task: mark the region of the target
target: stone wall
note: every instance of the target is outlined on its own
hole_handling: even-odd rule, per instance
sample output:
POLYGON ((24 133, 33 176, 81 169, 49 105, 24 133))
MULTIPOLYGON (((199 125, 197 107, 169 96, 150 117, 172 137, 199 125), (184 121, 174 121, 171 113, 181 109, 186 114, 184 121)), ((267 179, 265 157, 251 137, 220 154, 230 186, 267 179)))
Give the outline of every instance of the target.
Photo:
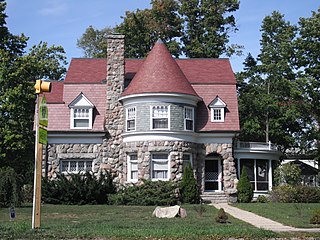
POLYGON ((96 176, 101 169, 102 160, 103 160, 102 148, 102 144, 49 144, 47 148, 47 164, 44 164, 44 171, 46 167, 47 177, 50 179, 54 179, 57 177, 57 173, 60 173, 60 164, 61 160, 93 160, 93 171, 96 176))
POLYGON ((122 134, 124 126, 124 113, 122 104, 118 101, 120 96, 123 91, 124 85, 125 66, 124 49, 124 35, 109 35, 107 41, 108 46, 107 51, 107 72, 106 97, 107 95, 106 104, 106 108, 105 127, 108 139, 103 141, 103 153, 104 151, 103 160, 104 166, 106 170, 111 170, 115 178, 115 182, 119 182, 118 172, 122 167, 121 159, 123 159, 122 148, 122 134))
MULTIPOLYGON (((197 155, 198 144, 189 142, 179 141, 141 141, 137 142, 132 142, 124 143, 123 152, 124 150, 125 155, 132 153, 137 153, 138 161, 138 170, 139 168, 138 177, 140 179, 151 179, 151 153, 168 153, 170 157, 169 159, 170 169, 170 179, 173 181, 180 181, 182 178, 183 165, 183 160, 182 158, 184 153, 191 153, 193 162, 192 164, 196 175, 196 169, 198 168, 196 159, 197 155)), ((124 184, 127 183, 127 162, 123 161, 122 183, 124 184)))

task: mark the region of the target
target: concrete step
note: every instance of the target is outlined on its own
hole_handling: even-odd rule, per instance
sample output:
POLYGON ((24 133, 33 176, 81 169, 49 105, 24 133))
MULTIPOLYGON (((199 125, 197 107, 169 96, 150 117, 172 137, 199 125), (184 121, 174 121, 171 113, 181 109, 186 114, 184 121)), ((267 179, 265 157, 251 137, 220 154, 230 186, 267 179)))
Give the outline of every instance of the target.
POLYGON ((214 203, 228 203, 228 197, 224 194, 226 193, 220 192, 206 192, 200 195, 201 199, 205 202, 214 203))

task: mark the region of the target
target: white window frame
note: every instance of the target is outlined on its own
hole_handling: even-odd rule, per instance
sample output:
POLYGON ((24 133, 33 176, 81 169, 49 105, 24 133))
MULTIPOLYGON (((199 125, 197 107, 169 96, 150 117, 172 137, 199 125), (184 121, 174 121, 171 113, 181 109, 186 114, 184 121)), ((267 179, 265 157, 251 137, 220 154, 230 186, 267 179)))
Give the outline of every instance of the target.
POLYGON ((94 106, 85 96, 82 92, 68 105, 70 109, 70 128, 73 129, 92 129, 93 127, 93 110, 94 106), (88 120, 88 125, 86 126, 80 127, 76 127, 75 124, 75 120, 77 120, 78 119, 82 120, 80 119, 88 120), (88 116, 85 116, 75 117, 75 111, 77 110, 81 110, 88 111, 88 114, 84 114, 88 116))
POLYGON ((126 111, 126 132, 129 132, 136 131, 136 107, 129 107, 131 108, 127 108, 126 111), (128 125, 129 127, 128 122, 130 121, 134 121, 134 125, 133 129, 128 129, 128 125), (132 116, 130 117, 129 115, 130 111, 134 111, 134 115, 132 118, 132 116))
POLYGON ((211 108, 211 122, 224 122, 225 120, 224 108, 211 108), (215 119, 215 111, 220 111, 220 119, 215 119))
POLYGON ((211 122, 225 122, 225 109, 227 105, 226 104, 219 96, 215 96, 217 97, 210 103, 208 107, 210 108, 211 116, 211 122), (220 111, 220 119, 216 119, 215 116, 215 111, 220 111))
POLYGON ((187 131, 194 131, 194 108, 190 107, 184 107, 184 130, 187 131), (192 121, 192 129, 187 129, 187 121, 192 121), (186 112, 188 111, 186 110, 191 110, 191 118, 188 118, 186 112))
POLYGON ((60 160, 60 172, 64 174, 75 173, 79 173, 92 172, 93 170, 93 160, 89 159, 63 159, 65 160, 60 160), (76 170, 70 170, 71 166, 71 162, 76 162, 76 170), (86 169, 79 171, 79 164, 80 162, 84 163, 84 168, 86 169), (63 168, 63 163, 66 162, 67 162, 68 166, 66 172, 63 168), (91 165, 91 167, 88 167, 90 169, 87 169, 87 164, 89 161, 91 165))
POLYGON ((131 153, 127 155, 127 181, 132 182, 136 182, 138 181, 138 177, 139 173, 138 162, 137 153, 131 153), (133 171, 137 171, 137 178, 132 178, 132 173, 133 171), (133 163, 137 165, 137 170, 132 170, 133 163), (134 157, 132 156, 136 156, 134 158, 136 159, 131 159, 134 157))
POLYGON ((70 126, 71 124, 71 129, 92 129, 92 118, 93 112, 91 107, 75 107, 71 108, 71 116, 70 121, 71 119, 70 126), (82 127, 76 127, 75 125, 75 121, 79 119, 80 121, 81 119, 88 120, 88 126, 82 127), (88 116, 86 117, 75 117, 75 110, 88 110, 88 116))
POLYGON ((150 106, 150 129, 153 130, 170 130, 170 105, 153 105, 155 106, 150 106), (156 119, 163 119, 161 118, 165 119, 166 118, 168 123, 168 127, 166 128, 154 128, 153 124, 153 120, 156 119), (153 110, 156 108, 167 108, 167 117, 153 117, 153 110))
POLYGON ((170 179, 170 161, 171 155, 168 153, 159 152, 155 152, 151 154, 151 168, 150 166, 151 173, 151 177, 152 181, 156 181, 160 180, 162 181, 166 181, 170 179), (167 171, 167 175, 166 178, 158 178, 154 177, 154 171, 160 171, 154 169, 154 162, 165 163, 165 161, 167 165, 167 169, 161 171, 167 171), (154 155, 163 155, 167 155, 167 158, 159 159, 155 159, 154 155))

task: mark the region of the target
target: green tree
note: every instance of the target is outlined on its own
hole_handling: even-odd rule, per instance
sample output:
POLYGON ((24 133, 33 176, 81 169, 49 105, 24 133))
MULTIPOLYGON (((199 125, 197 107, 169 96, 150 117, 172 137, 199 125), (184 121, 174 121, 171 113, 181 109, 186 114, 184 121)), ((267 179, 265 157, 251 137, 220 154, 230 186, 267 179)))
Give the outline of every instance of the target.
POLYGON ((183 172, 182 180, 180 184, 181 201, 184 203, 193 203, 191 204, 197 203, 199 202, 199 198, 200 198, 196 180, 190 163, 189 163, 184 167, 183 172))
POLYGON ((242 171, 239 181, 237 185, 237 192, 238 202, 245 203, 250 203, 253 198, 253 189, 248 177, 246 167, 244 167, 243 166, 242 171))
POLYGON ((299 86, 302 90, 303 102, 303 107, 302 112, 308 115, 310 121, 304 130, 305 136, 304 134, 303 142, 305 145, 305 150, 309 150, 309 153, 317 155, 317 159, 320 160, 320 108, 320 65, 319 61, 320 57, 320 34, 319 30, 320 26, 320 7, 317 11, 313 11, 311 17, 307 18, 300 18, 298 25, 299 34, 295 42, 296 52, 297 56, 296 59, 296 63, 298 70, 299 81, 299 86))
POLYGON ((111 27, 107 27, 100 30, 96 29, 92 26, 90 25, 85 31, 85 32, 77 41, 77 47, 82 48, 84 53, 84 57, 86 57, 101 58, 106 57, 107 48, 107 44, 105 40, 106 35, 110 34, 114 31, 111 27))
POLYGON ((286 163, 288 164, 279 165, 276 169, 274 175, 275 173, 275 181, 277 185, 286 184, 294 186, 300 184, 301 182, 301 169, 296 165, 292 163, 286 163))
POLYGON ((180 37, 182 33, 182 20, 177 12, 178 8, 178 3, 174 0, 152 0, 151 2, 152 8, 148 9, 132 11, 127 11, 122 23, 116 26, 115 30, 120 33, 125 34, 127 40, 125 44, 126 50, 126 57, 130 57, 134 58, 145 57, 150 51, 157 39, 161 38, 166 44, 170 52, 177 57, 179 56, 180 52, 179 44, 175 39, 180 37))
POLYGON ((24 35, 18 36, 13 35, 6 29, 5 22, 6 15, 4 14, 6 3, 1 0, 0 5, 1 12, 0 17, 2 39, 0 47, 0 167, 9 166, 13 168, 18 174, 22 174, 25 177, 32 177, 27 174, 32 169, 34 156, 34 145, 33 122, 35 95, 33 87, 36 79, 43 78, 56 79, 60 79, 65 72, 65 57, 63 48, 54 46, 48 47, 46 43, 40 43, 36 46, 33 46, 27 54, 25 50, 28 39, 24 35))
POLYGON ((239 9, 239 0, 233 0, 178 0, 180 5, 179 12, 184 20, 184 26, 183 35, 181 39, 184 45, 182 50, 187 57, 198 58, 217 58, 223 54, 231 55, 242 47, 235 44, 228 46, 229 40, 229 33, 238 31, 237 30, 235 17, 230 13, 232 13, 239 9))
POLYGON ((247 140, 265 140, 267 143, 269 140, 282 146, 283 151, 296 145, 297 136, 301 136, 306 125, 306 119, 301 115, 302 103, 302 93, 296 78, 296 72, 294 66, 295 54, 293 42, 296 36, 297 28, 285 20, 283 15, 278 12, 274 12, 269 16, 265 17, 261 26, 262 37, 260 43, 261 46, 260 53, 255 61, 251 55, 246 59, 244 71, 237 75, 240 86, 239 92, 240 96, 239 105, 242 133, 241 138, 247 140))

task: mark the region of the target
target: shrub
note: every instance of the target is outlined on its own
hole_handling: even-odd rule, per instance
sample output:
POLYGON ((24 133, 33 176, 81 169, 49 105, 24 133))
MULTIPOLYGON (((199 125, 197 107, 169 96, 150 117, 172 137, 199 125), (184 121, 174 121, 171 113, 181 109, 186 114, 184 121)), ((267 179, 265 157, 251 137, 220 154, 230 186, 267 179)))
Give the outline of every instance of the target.
POLYGON ((63 175, 58 175, 57 180, 49 180, 43 179, 42 195, 42 199, 45 203, 58 204, 104 204, 108 203, 108 194, 111 194, 115 192, 115 188, 113 184, 111 175, 108 173, 102 173, 97 177, 93 176, 91 173, 87 172, 84 174, 71 174, 67 177, 63 175))
POLYGON ((122 205, 140 205, 145 206, 149 205, 154 206, 168 206, 177 204, 177 197, 175 193, 176 186, 173 182, 169 181, 157 181, 143 180, 143 183, 141 185, 137 185, 126 187, 110 198, 111 204, 122 205))
POLYGON ((292 163, 288 163, 278 166, 275 170, 275 183, 278 185, 284 184, 293 185, 297 185, 301 183, 301 169, 296 165, 292 163))
POLYGON ((265 203, 269 202, 269 199, 264 195, 259 195, 257 198, 257 202, 261 203, 265 203))
POLYGON ((247 174, 246 167, 243 167, 239 182, 238 183, 237 187, 238 201, 244 203, 250 203, 253 197, 253 190, 247 174))
POLYGON ((216 218, 215 217, 216 222, 221 223, 227 223, 227 221, 228 217, 223 208, 220 208, 218 212, 218 214, 216 218))
POLYGON ((310 220, 310 223, 313 224, 320 224, 320 209, 319 209, 315 211, 314 212, 314 213, 310 220))
POLYGON ((33 185, 29 184, 25 184, 24 186, 23 184, 22 191, 22 202, 28 203, 32 203, 33 199, 33 185))
POLYGON ((315 187, 301 185, 297 186, 285 185, 281 185, 283 186, 278 186, 273 188, 272 192, 270 194, 271 200, 275 202, 292 203, 320 203, 320 189, 315 187))
POLYGON ((181 203, 190 203, 192 204, 199 203, 200 196, 197 185, 197 182, 194 176, 192 168, 190 163, 188 163, 188 164, 184 169, 184 170, 181 183, 180 184, 181 203))
POLYGON ((0 168, 0 207, 20 206, 21 203, 20 198, 20 193, 19 188, 17 182, 18 177, 14 170, 15 169, 13 169, 9 167, 3 167, 5 168, 0 168))

